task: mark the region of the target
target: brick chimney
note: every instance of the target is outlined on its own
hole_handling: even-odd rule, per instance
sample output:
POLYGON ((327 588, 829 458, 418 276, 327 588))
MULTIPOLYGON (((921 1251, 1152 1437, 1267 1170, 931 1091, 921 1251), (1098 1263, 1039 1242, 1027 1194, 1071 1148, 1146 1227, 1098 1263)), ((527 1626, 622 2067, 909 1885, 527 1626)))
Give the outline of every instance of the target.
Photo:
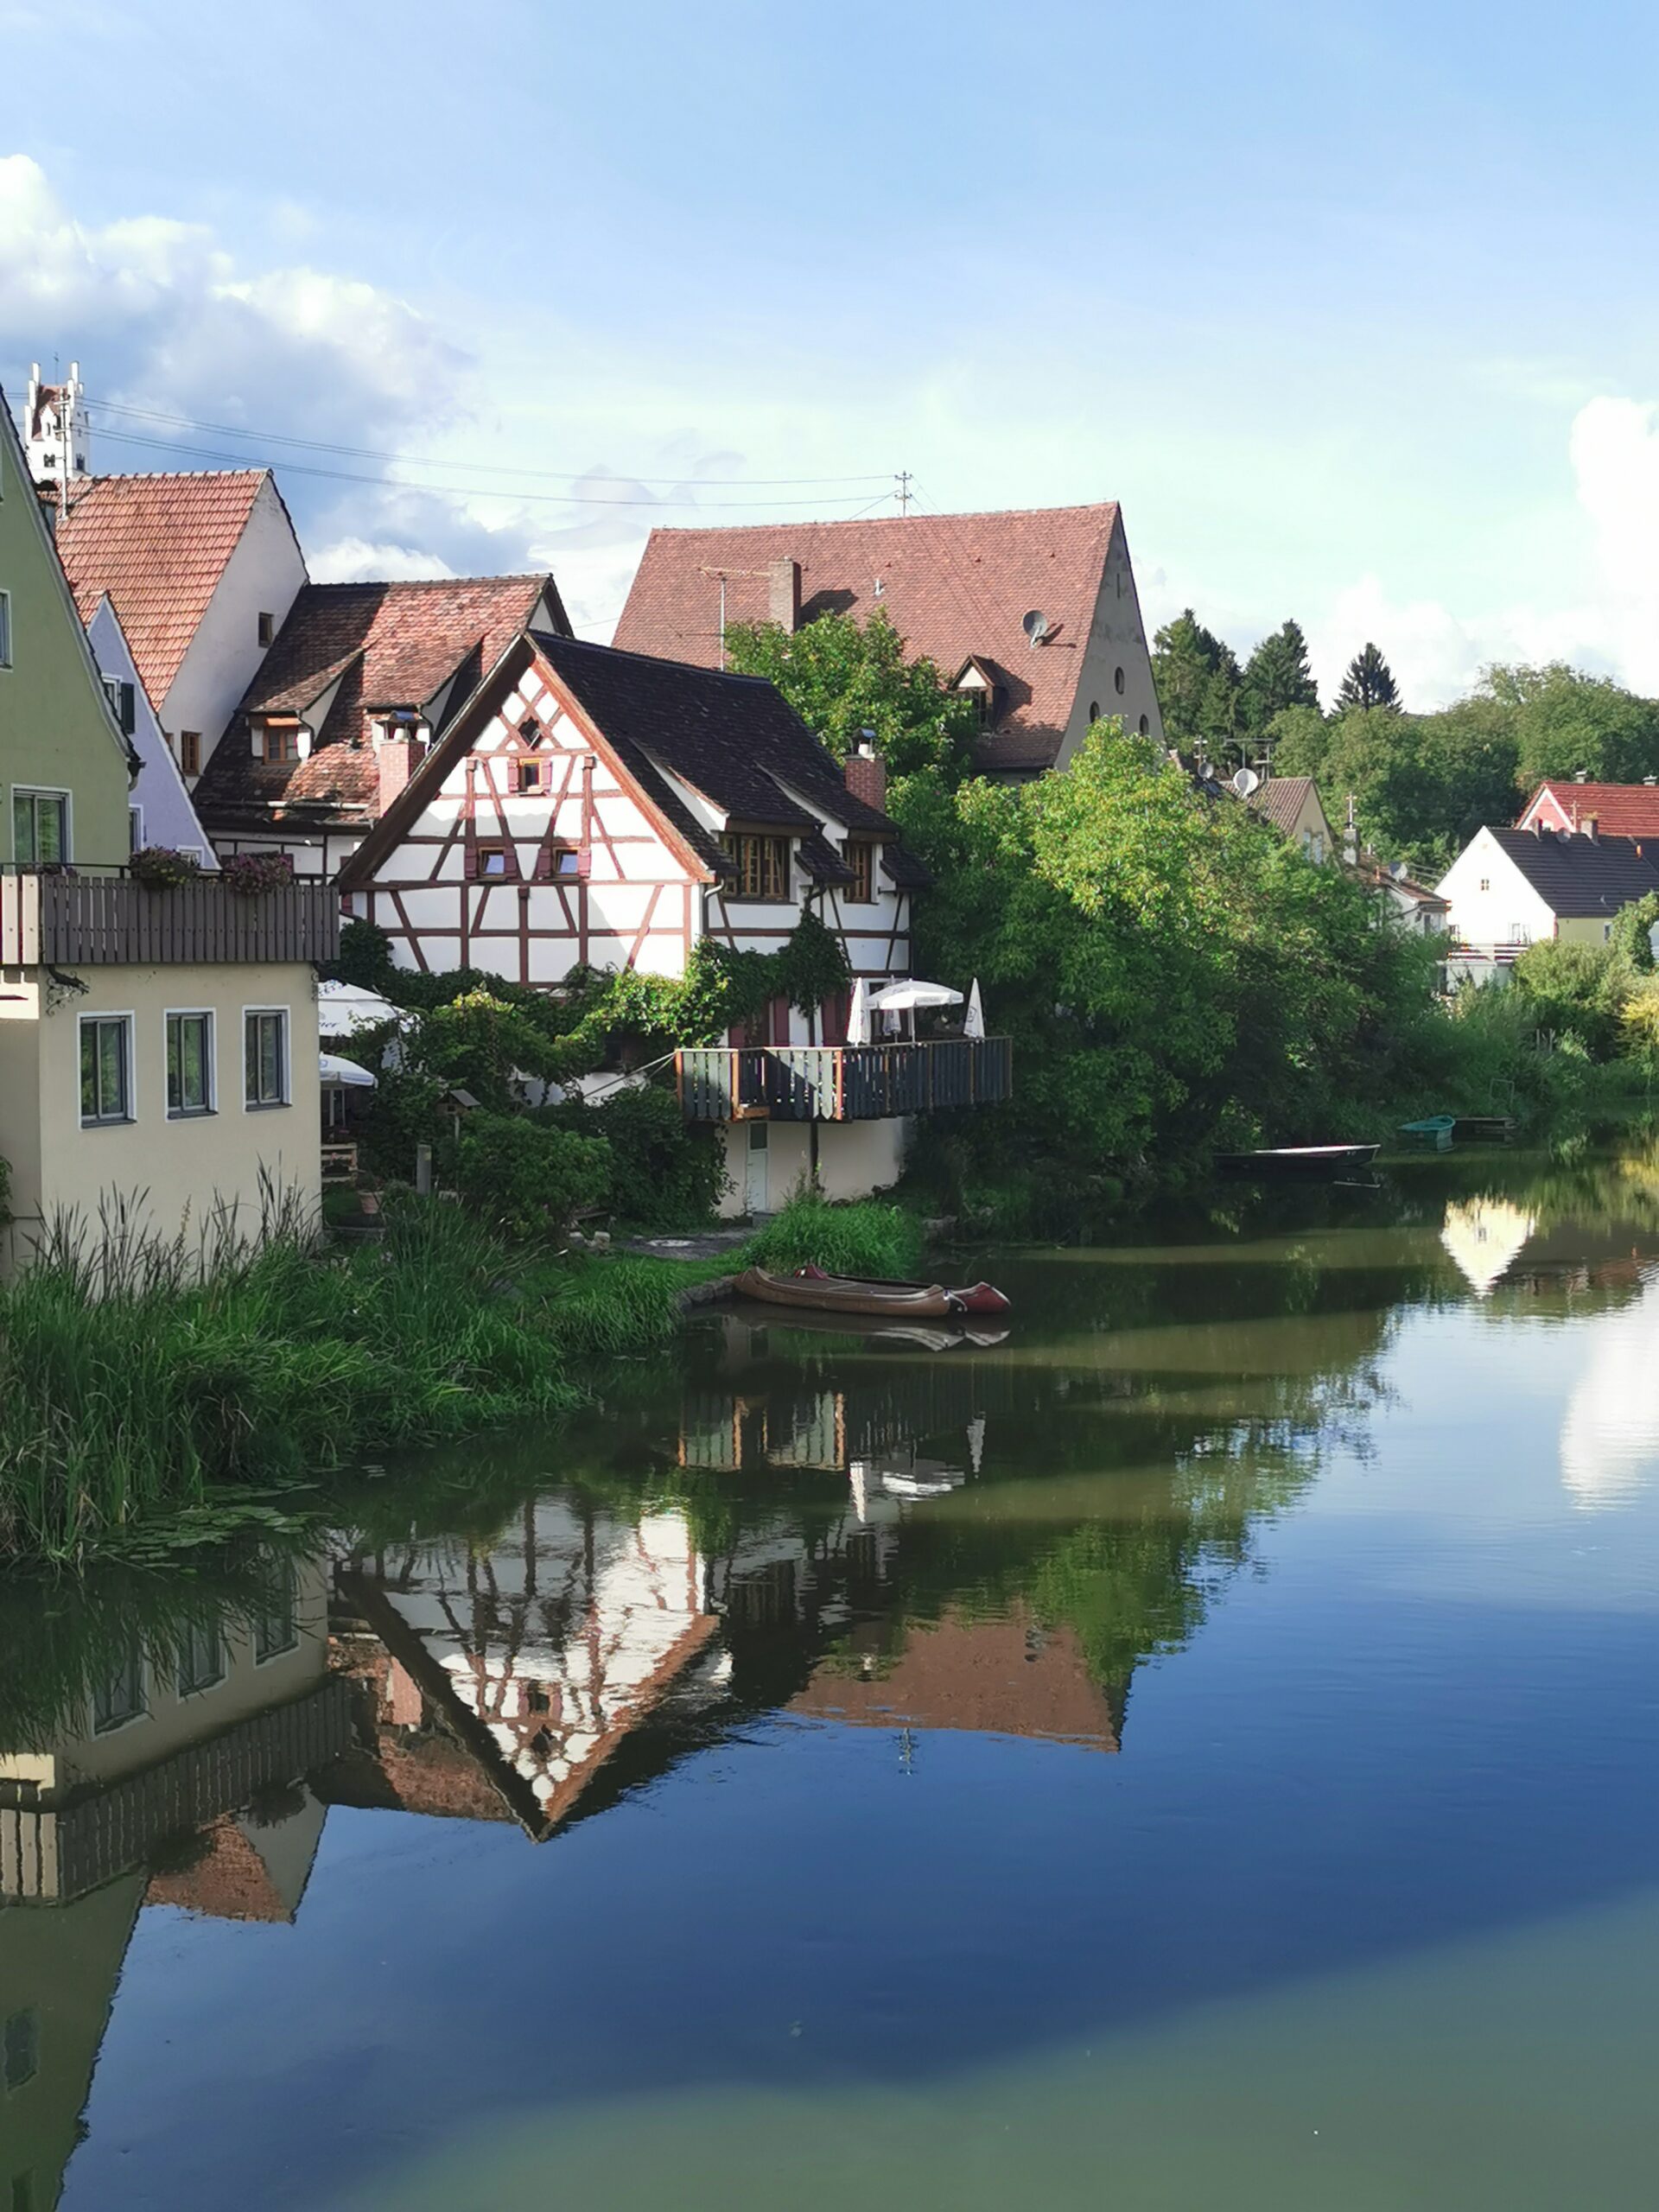
POLYGON ((800 601, 800 564, 793 559, 780 559, 769 563, 769 620, 792 635, 799 626, 800 601))
POLYGON ((886 766, 872 742, 866 740, 848 757, 844 767, 844 782, 850 795, 878 811, 885 813, 887 790, 886 766))
POLYGON ((378 772, 378 814, 383 815, 408 784, 423 759, 424 747, 418 738, 401 736, 387 738, 375 748, 378 772))

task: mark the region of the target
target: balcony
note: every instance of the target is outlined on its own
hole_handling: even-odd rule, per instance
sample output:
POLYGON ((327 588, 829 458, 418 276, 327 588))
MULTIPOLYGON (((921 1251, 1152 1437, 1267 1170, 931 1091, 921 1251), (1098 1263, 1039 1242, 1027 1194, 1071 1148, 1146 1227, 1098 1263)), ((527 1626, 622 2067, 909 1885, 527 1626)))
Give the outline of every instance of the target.
POLYGON ((677 1083, 683 1115, 690 1122, 719 1122, 760 1118, 792 1122, 866 1120, 1003 1103, 1012 1096, 1012 1056, 1009 1039, 994 1038, 868 1046, 684 1048, 676 1054, 677 1083))
POLYGON ((233 891, 211 875, 162 890, 141 884, 120 870, 77 871, 0 874, 0 967, 207 964, 327 961, 337 955, 340 926, 338 894, 322 884, 299 882, 249 895, 233 891))

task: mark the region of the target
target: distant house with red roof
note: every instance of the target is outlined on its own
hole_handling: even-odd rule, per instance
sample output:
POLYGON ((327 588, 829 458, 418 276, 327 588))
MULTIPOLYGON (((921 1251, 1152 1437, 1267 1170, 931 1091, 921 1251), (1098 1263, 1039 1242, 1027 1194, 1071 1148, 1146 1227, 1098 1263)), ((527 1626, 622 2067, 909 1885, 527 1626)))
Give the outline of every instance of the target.
POLYGON ((887 615, 913 655, 932 658, 947 682, 975 698, 982 720, 981 763, 987 773, 1021 779, 1066 763, 1094 720, 1115 715, 1128 730, 1162 740, 1162 725, 1122 514, 1116 503, 1046 510, 653 531, 614 634, 619 648, 715 669, 722 665, 723 625, 772 620, 791 632, 826 613, 887 615))
POLYGON ((1634 840, 1640 849, 1650 845, 1654 857, 1659 857, 1659 781, 1650 779, 1640 785, 1599 783, 1568 779, 1541 781, 1515 825, 1528 831, 1541 826, 1567 836, 1580 831, 1634 840))
POLYGON ((195 794, 198 809, 220 853, 281 850, 289 855, 299 874, 334 876, 511 645, 529 629, 569 636, 569 626, 552 576, 544 574, 486 578, 305 585, 241 701, 195 794))

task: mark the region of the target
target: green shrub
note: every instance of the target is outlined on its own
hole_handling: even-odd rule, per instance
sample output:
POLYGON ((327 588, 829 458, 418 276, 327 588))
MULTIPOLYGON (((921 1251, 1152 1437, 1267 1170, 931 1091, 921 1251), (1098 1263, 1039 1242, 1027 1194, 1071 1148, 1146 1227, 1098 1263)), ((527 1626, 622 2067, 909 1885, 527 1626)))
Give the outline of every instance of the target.
POLYGON ((657 1084, 634 1084, 613 1090, 589 1105, 574 1101, 543 1110, 540 1117, 562 1128, 602 1137, 612 1149, 612 1198, 618 1211, 629 1223, 660 1230, 699 1228, 708 1223, 714 1213, 726 1180, 716 1130, 706 1125, 688 1124, 674 1092, 657 1084))
POLYGON ((1535 1009, 1540 1027, 1560 1038, 1573 1037, 1596 1059, 1607 1058, 1617 1050, 1620 1008, 1633 977, 1628 952, 1611 944, 1597 945, 1547 938, 1530 946, 1515 963, 1511 988, 1535 1009))
POLYGON ((833 1273, 866 1277, 905 1278, 914 1276, 920 1264, 924 1242, 919 1222, 899 1205, 873 1201, 836 1205, 810 1186, 795 1193, 779 1213, 744 1247, 741 1259, 782 1273, 811 1263, 833 1273))
POLYGON ((396 984, 397 972, 393 963, 391 937, 385 930, 367 919, 357 918, 346 922, 341 930, 338 956, 322 970, 327 979, 382 993, 396 984))
POLYGON ((534 1238, 563 1229, 579 1211, 604 1203, 611 1187, 613 1156, 603 1138, 583 1136, 519 1116, 480 1111, 469 1115, 462 1126, 457 1156, 457 1182, 463 1200, 493 1229, 514 1237, 534 1238))

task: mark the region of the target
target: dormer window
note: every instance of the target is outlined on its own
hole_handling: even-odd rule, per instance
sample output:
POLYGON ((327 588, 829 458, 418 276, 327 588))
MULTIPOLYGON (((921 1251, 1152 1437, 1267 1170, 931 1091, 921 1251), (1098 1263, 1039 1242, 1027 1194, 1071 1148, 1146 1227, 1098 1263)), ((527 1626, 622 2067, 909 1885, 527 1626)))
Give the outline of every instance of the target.
POLYGON ((268 766, 296 763, 300 756, 298 717, 270 716, 264 721, 261 732, 261 758, 268 766))
POLYGON ((1001 715, 1003 701, 1002 688, 995 670, 977 656, 970 656, 958 671, 952 689, 973 701, 981 731, 994 729, 1001 715))
POLYGON ((742 900, 774 902, 785 901, 791 897, 790 841, 786 836, 728 832, 723 834, 721 842, 734 863, 733 895, 742 900))

